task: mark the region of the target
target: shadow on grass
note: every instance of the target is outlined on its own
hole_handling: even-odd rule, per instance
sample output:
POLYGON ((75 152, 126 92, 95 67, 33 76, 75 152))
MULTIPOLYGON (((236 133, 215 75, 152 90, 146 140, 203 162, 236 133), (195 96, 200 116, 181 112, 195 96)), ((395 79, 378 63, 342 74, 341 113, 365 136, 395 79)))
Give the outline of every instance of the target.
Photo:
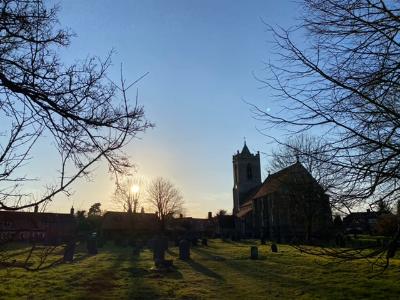
POLYGON ((216 255, 209 253, 206 249, 202 248, 192 248, 193 253, 195 253, 203 257, 208 260, 217 261, 225 261, 226 259, 224 257, 216 255))
MULTIPOLYGON (((149 267, 140 267, 140 254, 131 259, 130 267, 127 270, 131 276, 128 290, 126 295, 127 299, 171 299, 175 298, 175 284, 173 280, 181 280, 183 277, 182 273, 175 267, 164 271, 159 271, 149 267)), ((166 251, 172 256, 176 256, 177 254, 169 250, 166 251)))
MULTIPOLYGON (((111 263, 105 268, 97 269, 95 265, 87 266, 87 268, 93 268, 91 275, 80 282, 79 287, 82 291, 80 295, 79 299, 99 299, 108 298, 112 299, 116 298, 125 299, 161 299, 165 298, 157 288, 157 284, 152 279, 163 278, 155 275, 149 268, 139 266, 140 256, 133 256, 129 255, 129 251, 124 250, 110 259, 111 263), (128 261, 128 266, 125 265, 128 261)), ((168 278, 183 278, 179 272, 172 272, 164 276, 168 278)), ((112 249, 105 252, 113 253, 112 249)), ((116 249, 114 253, 119 250, 116 249)))
MULTIPOLYGON (((197 272, 201 273, 206 276, 209 277, 225 282, 225 280, 222 276, 208 268, 192 259, 188 259, 190 260, 181 261, 187 263, 191 268, 197 272)), ((169 248, 166 252, 170 255, 174 257, 178 257, 178 254, 174 251, 170 249, 169 248)), ((213 256, 209 254, 202 249, 197 247, 195 248, 190 249, 195 253, 200 251, 200 249, 206 254, 211 257, 213 256)))
POLYGON ((221 242, 224 243, 235 245, 239 245, 239 246, 244 244, 249 245, 259 245, 261 241, 253 239, 249 240, 231 241, 233 240, 227 239, 225 240, 221 239, 221 242))
POLYGON ((185 261, 192 269, 199 273, 201 273, 206 276, 209 277, 225 282, 225 280, 222 276, 203 265, 191 259, 185 261))

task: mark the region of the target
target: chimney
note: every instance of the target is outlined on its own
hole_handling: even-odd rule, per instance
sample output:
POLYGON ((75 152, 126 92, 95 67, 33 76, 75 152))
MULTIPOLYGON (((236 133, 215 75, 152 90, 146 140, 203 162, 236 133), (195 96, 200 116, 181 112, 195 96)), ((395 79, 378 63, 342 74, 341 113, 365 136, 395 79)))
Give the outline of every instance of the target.
POLYGON ((180 214, 179 217, 180 218, 182 219, 183 218, 183 214, 180 214))
POLYGON ((370 209, 365 210, 368 212, 366 213, 370 213, 370 209))
POLYGON ((74 215, 74 210, 73 205, 70 210, 70 214, 73 215, 74 215))
POLYGON ((212 212, 208 212, 208 219, 212 219, 212 212))
POLYGON ((34 212, 37 213, 38 213, 38 205, 35 205, 34 208, 34 212))
POLYGON ((144 214, 145 213, 144 208, 145 207, 141 207, 141 213, 144 214))

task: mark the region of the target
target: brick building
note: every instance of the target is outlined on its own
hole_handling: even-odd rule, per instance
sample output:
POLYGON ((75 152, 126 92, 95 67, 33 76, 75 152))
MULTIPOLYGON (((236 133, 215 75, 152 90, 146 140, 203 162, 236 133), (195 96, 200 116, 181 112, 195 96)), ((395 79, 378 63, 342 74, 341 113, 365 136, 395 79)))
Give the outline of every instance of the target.
POLYGON ((73 214, 49 213, 32 212, 12 211, 0 211, 0 239, 2 242, 17 241, 25 241, 57 244, 58 243, 67 242, 75 236, 76 228, 76 223, 73 214))

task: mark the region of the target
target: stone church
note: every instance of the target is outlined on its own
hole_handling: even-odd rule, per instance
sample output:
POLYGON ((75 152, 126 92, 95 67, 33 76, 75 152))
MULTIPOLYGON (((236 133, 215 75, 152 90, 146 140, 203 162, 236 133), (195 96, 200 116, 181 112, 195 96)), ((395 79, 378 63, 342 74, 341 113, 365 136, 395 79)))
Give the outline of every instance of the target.
POLYGON ((309 241, 316 238, 321 239, 328 238, 332 228, 332 216, 328 198, 323 189, 299 161, 273 174, 269 174, 263 183, 261 177, 260 153, 252 154, 245 143, 242 151, 233 155, 233 173, 234 177, 233 198, 233 213, 235 217, 235 229, 241 236, 257 238, 262 237, 279 242, 302 241, 309 241))

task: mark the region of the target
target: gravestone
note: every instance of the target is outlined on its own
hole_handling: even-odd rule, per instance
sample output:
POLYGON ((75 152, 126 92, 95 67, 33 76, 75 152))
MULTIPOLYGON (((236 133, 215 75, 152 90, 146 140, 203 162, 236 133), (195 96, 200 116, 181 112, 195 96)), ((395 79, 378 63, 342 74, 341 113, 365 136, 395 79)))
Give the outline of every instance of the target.
POLYGON ((338 233, 335 238, 336 246, 344 248, 342 247, 345 247, 345 239, 343 235, 344 234, 338 233))
POLYGON ((86 243, 88 254, 93 255, 94 255, 98 254, 97 243, 95 238, 93 237, 89 237, 86 243))
POLYGON ((254 260, 258 259, 258 247, 255 246, 251 246, 251 259, 255 259, 254 260))
POLYGON ((179 259, 183 260, 187 260, 190 259, 190 243, 185 239, 184 239, 180 241, 179 246, 179 259))
POLYGON ((273 253, 277 253, 278 251, 278 249, 277 244, 273 243, 271 245, 271 250, 273 253))
POLYGON ((165 260, 165 252, 168 248, 168 240, 166 237, 162 236, 157 236, 153 241, 153 259, 156 267, 161 266, 165 260))
POLYGON ((205 238, 203 238, 202 241, 202 245, 204 246, 208 246, 208 240, 205 238))
POLYGON ((66 262, 73 262, 73 258, 75 249, 75 243, 74 241, 70 241, 66 246, 64 252, 63 261, 66 262))

